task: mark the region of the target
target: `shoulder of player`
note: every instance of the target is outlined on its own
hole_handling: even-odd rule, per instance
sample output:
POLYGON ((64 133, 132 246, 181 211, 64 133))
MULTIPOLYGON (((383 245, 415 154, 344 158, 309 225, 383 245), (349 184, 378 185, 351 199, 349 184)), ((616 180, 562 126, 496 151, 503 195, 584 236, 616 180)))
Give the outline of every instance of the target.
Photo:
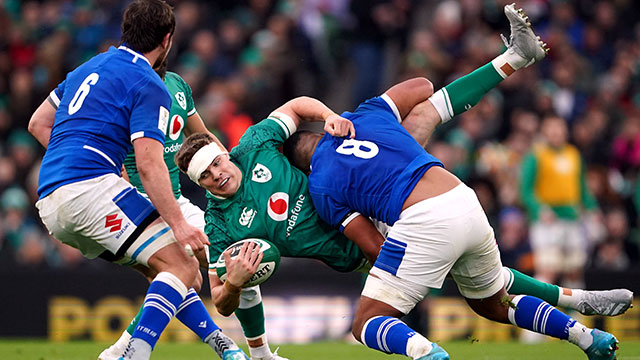
POLYGON ((187 85, 183 78, 175 72, 167 71, 165 75, 164 81, 165 83, 170 82, 171 82, 182 88, 186 88, 188 86, 187 85))

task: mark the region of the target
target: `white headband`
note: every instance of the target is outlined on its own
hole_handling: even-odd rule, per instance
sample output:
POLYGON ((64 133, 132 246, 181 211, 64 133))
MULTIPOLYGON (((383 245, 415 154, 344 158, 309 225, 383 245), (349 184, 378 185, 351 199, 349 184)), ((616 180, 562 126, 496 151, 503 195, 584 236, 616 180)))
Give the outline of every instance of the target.
POLYGON ((223 154, 227 154, 227 151, 222 150, 217 143, 213 142, 204 146, 197 151, 192 158, 188 166, 187 174, 192 181, 199 185, 199 180, 202 173, 206 170, 216 157, 223 154))

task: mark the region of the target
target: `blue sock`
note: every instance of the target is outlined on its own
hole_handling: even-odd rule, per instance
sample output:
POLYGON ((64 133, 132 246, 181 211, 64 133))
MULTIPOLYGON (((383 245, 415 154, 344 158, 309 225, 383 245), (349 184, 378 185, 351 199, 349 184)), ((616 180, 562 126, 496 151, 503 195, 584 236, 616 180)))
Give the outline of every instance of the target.
POLYGON ((198 295, 193 288, 190 288, 184 300, 177 310, 176 317, 179 320, 201 338, 203 342, 206 342, 207 337, 214 331, 219 329, 210 316, 207 310, 198 295))
POLYGON ((561 339, 569 339, 569 330, 577 322, 571 318, 542 300, 531 296, 519 295, 512 299, 517 308, 509 308, 508 316, 511 323, 519 327, 561 339))
POLYGON ((417 333, 400 320, 394 317, 384 316, 377 316, 368 320, 364 327, 361 337, 362 343, 368 347, 377 350, 388 353, 407 355, 407 343, 409 339, 417 333))
POLYGON ((175 313, 177 308, 183 301, 187 292, 186 286, 173 274, 166 272, 160 272, 150 285, 146 295, 140 320, 133 333, 131 338, 138 338, 148 343, 153 349, 159 337, 175 313))

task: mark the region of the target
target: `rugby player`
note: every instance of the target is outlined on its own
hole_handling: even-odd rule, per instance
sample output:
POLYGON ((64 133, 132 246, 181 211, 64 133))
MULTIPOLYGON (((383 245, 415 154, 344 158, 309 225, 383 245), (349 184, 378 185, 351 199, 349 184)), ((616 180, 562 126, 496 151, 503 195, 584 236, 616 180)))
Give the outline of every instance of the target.
MULTIPOLYGON (((147 292, 139 321, 121 358, 128 359, 148 359, 161 333, 178 309, 202 321, 213 323, 207 312, 190 306, 195 298, 188 292, 198 277, 197 262, 188 256, 185 247, 199 252, 208 242, 203 232, 189 224, 181 213, 172 191, 166 166, 163 161, 165 131, 169 119, 170 95, 153 68, 165 60, 172 43, 175 21, 171 7, 161 0, 133 1, 123 14, 121 45, 96 56, 67 75, 66 79, 51 94, 53 105, 45 100, 32 116, 28 129, 47 150, 40 169, 37 208, 44 223, 52 235, 64 243, 79 249, 86 258, 95 258, 108 251, 115 262, 132 266, 153 280, 147 292), (141 180, 150 200, 140 195, 128 182, 119 177, 123 161, 132 144, 138 160, 137 164, 141 180)), ((225 342, 214 348, 224 359, 245 359, 245 354, 234 345, 233 349, 225 342)))
MULTIPOLYGON (((428 113, 439 115, 441 121, 447 119, 439 114, 457 115, 457 107, 431 99, 419 107, 411 101, 412 87, 399 84, 381 96, 365 101, 352 113, 343 113, 344 117, 354 122, 356 137, 346 138, 303 132, 294 135, 286 152, 300 154, 291 157, 296 166, 309 173, 309 191, 319 215, 334 227, 342 226, 355 210, 360 214, 383 222, 391 226, 383 246, 364 286, 352 329, 354 336, 366 346, 387 353, 401 354, 417 360, 450 359, 446 351, 413 330, 400 320, 433 288, 441 288, 446 276, 450 273, 470 306, 478 314, 493 321, 508 323, 539 333, 566 340, 580 347, 590 359, 615 359, 618 341, 613 335, 596 329, 589 329, 535 296, 509 295, 505 289, 502 264, 494 233, 474 192, 444 168, 440 161, 428 153, 400 124, 405 117, 421 117, 428 113)), ((537 40, 525 16, 512 5, 507 5, 504 10, 512 25, 511 47, 514 56, 505 58, 506 64, 515 69, 527 66, 530 58, 541 60, 545 54, 544 44, 537 40)), ((478 71, 502 76, 500 62, 478 71)), ((368 232, 373 224, 357 224, 355 231, 368 232)))
MULTIPOLYGON (((306 177, 292 169, 277 149, 296 128, 300 121, 331 117, 335 115, 323 105, 317 105, 318 114, 308 119, 288 118, 296 113, 291 110, 296 99, 280 108, 265 120, 247 130, 239 145, 228 154, 222 149, 211 144, 213 139, 205 135, 195 135, 187 140, 177 155, 176 161, 181 170, 189 174, 191 179, 209 191, 209 202, 206 212, 206 232, 211 242, 210 255, 212 264, 226 247, 243 238, 256 237, 270 239, 281 251, 283 256, 307 257, 319 259, 338 271, 352 271, 362 267, 364 254, 374 262, 383 239, 375 228, 366 233, 350 231, 350 225, 343 228, 344 234, 360 244, 364 253, 347 241, 340 232, 319 221, 307 190, 306 177), (192 158, 199 153, 199 164, 192 164, 192 158)), ((504 268, 503 273, 512 292, 536 295, 552 303, 578 309, 584 313, 618 314, 630 307, 631 297, 628 292, 591 292, 573 291, 542 283, 517 272, 504 268)), ((455 107, 455 115, 471 107, 490 89, 515 70, 503 59, 515 50, 510 45, 507 52, 495 60, 504 73, 497 73, 490 64, 440 90, 431 101, 455 107)), ((215 269, 211 265, 210 278, 213 299, 221 313, 229 314, 234 310, 239 283, 222 285, 215 273, 215 269)), ((420 143, 424 143, 437 123, 441 121, 441 115, 435 112, 435 116, 414 116, 406 119, 402 124, 420 143)), ((431 90, 420 89, 421 79, 407 83, 417 86, 411 94, 414 102, 421 105, 416 109, 424 109, 426 105, 421 103, 431 95, 431 90)), ((355 215, 349 224, 354 225, 360 222, 368 222, 367 218, 355 215)), ((534 62, 536 58, 527 58, 527 64, 534 62)), ((451 111, 442 116, 451 119, 451 111)))

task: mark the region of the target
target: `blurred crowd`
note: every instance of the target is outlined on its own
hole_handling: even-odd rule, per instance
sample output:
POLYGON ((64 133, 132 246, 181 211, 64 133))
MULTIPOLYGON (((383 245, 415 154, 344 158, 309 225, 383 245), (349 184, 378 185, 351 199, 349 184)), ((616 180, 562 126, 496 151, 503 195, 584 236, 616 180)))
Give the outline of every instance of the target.
MULTIPOLYGON (((534 222, 555 220, 533 212, 523 193, 522 176, 525 160, 547 141, 540 125, 549 116, 563 119, 565 142, 576 149, 584 166, 584 190, 593 201, 579 203, 578 225, 587 256, 583 267, 621 271, 640 266, 640 190, 640 94, 640 3, 632 0, 601 1, 571 0, 521 0, 516 6, 524 8, 537 32, 552 50, 545 60, 515 74, 489 93, 476 107, 438 128, 426 149, 475 189, 496 232, 505 265, 536 273, 530 238, 534 222)), ((351 109, 364 99, 375 96, 398 81, 417 76, 428 77, 437 89, 487 63, 505 49, 499 35, 508 35, 509 26, 501 8, 509 2, 500 0, 421 1, 413 0, 172 0, 178 24, 168 67, 182 76, 192 88, 197 109, 208 127, 231 148, 247 128, 287 100, 300 95, 316 96, 338 112, 351 109)), ((71 69, 119 42, 121 14, 127 0, 0 0, 0 267, 73 267, 86 262, 78 253, 49 237, 34 209, 39 163, 45 150, 25 131, 31 114, 71 69)))

